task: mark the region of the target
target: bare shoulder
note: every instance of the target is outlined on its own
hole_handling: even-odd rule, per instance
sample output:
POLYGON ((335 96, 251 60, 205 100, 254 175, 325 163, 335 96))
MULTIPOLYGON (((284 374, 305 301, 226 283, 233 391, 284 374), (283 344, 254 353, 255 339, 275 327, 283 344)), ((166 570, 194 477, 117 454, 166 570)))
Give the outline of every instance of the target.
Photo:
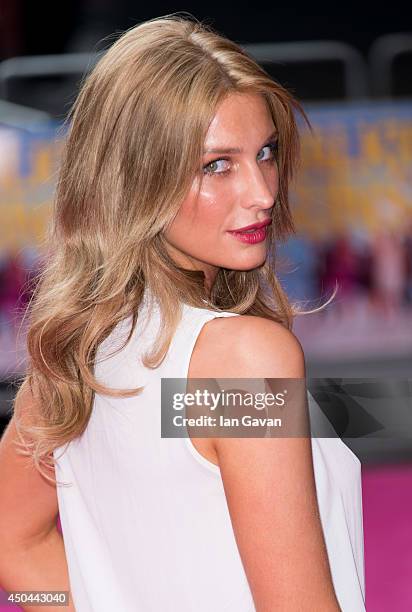
POLYGON ((240 315, 231 317, 216 317, 204 325, 198 337, 192 354, 189 371, 189 377, 270 377, 284 377, 299 378, 305 376, 305 363, 303 349, 297 337, 280 323, 261 317, 246 315, 240 315))
MULTIPOLYGON (((257 437, 249 431, 248 435, 212 437, 200 447, 219 467, 235 537, 257 610, 310 610, 319 609, 336 612, 340 609, 335 595, 321 523, 317 499, 310 437, 257 437)), ((203 326, 193 352, 189 376, 196 378, 305 378, 303 349, 295 335, 279 323, 259 317, 241 315, 236 317, 215 318, 203 326)), ((305 385, 295 404, 304 408, 305 385)))

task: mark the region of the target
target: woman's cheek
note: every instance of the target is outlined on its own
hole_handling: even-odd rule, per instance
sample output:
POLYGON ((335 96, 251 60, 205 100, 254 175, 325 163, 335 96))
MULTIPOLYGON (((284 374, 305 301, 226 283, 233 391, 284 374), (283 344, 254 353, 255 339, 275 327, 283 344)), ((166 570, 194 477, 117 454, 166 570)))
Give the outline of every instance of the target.
POLYGON ((234 201, 241 191, 239 183, 227 176, 221 177, 215 177, 211 178, 209 177, 206 184, 200 193, 200 196, 205 203, 209 203, 210 206, 217 206, 221 207, 229 204, 234 201))
POLYGON ((219 232, 222 228, 226 228, 231 219, 229 218, 230 206, 229 198, 223 194, 217 194, 215 193, 202 201, 201 212, 200 218, 201 216, 200 232, 208 230, 211 232, 219 232))

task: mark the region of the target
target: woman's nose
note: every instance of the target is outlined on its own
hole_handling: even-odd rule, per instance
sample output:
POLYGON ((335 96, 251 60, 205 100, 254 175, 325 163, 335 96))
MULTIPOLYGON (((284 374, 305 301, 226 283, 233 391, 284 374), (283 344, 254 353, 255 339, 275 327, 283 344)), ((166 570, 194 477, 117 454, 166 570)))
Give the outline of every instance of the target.
POLYGON ((250 167, 244 171, 243 178, 243 198, 244 206, 247 207, 255 206, 266 209, 272 207, 278 191, 278 175, 277 171, 270 174, 270 183, 268 175, 266 176, 260 167, 256 165, 255 167, 250 167))

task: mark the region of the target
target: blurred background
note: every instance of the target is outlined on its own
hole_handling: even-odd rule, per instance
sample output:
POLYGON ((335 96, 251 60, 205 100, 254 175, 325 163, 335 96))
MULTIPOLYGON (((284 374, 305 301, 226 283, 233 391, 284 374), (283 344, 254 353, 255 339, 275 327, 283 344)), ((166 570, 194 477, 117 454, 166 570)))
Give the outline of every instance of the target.
POLYGON ((359 5, 355 13, 342 6, 316 16, 292 3, 260 8, 227 2, 215 4, 189 2, 182 6, 153 1, 146 7, 130 0, 73 0, 69 3, 33 3, 26 0, 0 0, 0 433, 8 422, 16 377, 25 371, 24 329, 20 317, 30 298, 29 284, 39 265, 53 194, 61 144, 56 135, 76 95, 82 78, 119 32, 147 19, 178 11, 188 12, 242 45, 271 75, 298 96, 315 130, 313 135, 302 124, 302 166, 292 188, 291 201, 298 234, 276 248, 276 268, 289 297, 309 310, 325 302, 338 282, 338 296, 321 313, 296 317, 294 329, 304 348, 309 379, 336 381, 367 378, 379 384, 379 398, 362 411, 372 418, 379 403, 379 418, 387 434, 341 428, 342 437, 362 461, 367 603, 368 612, 412 610, 412 424, 412 398, 412 26, 400 10, 359 5), (404 404, 403 425, 393 432, 389 426, 401 390, 404 404))

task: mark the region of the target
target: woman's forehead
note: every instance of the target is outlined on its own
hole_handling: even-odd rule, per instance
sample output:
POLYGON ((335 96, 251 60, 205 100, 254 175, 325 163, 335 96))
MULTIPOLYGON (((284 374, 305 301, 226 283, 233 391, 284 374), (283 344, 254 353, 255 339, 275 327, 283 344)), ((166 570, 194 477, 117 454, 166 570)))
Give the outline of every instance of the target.
POLYGON ((215 114, 209 126, 205 139, 205 151, 214 152, 218 149, 239 149, 239 141, 246 141, 251 138, 259 140, 267 138, 276 128, 264 97, 260 94, 235 92, 228 95, 218 106, 215 114))

